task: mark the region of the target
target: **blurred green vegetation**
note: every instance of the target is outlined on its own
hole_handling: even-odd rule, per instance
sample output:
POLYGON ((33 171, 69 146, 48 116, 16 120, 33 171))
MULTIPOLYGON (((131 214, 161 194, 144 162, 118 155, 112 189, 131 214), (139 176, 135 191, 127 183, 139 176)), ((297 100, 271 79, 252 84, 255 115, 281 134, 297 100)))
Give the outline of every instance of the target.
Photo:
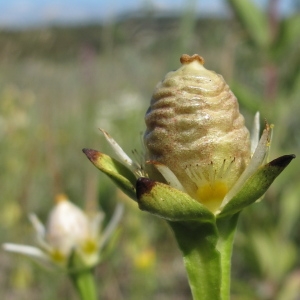
MULTIPOLYGON (((205 58, 207 68, 222 74, 238 97, 249 128, 255 111, 260 109, 262 117, 275 124, 271 159, 284 154, 299 154, 300 144, 300 65, 299 12, 284 19, 279 19, 271 0, 268 12, 262 12, 250 2, 246 1, 230 1, 237 19, 197 19, 191 7, 180 16, 157 16, 153 13, 127 16, 111 24, 70 27, 56 27, 18 31, 0 30, 0 171, 1 196, 0 207, 0 242, 34 244, 33 231, 27 219, 27 213, 36 212, 44 221, 57 193, 64 192, 77 204, 91 210, 99 203, 109 217, 116 202, 124 202, 126 209, 118 236, 104 260, 95 271, 99 281, 99 299, 190 299, 191 297, 181 257, 170 230, 162 220, 139 211, 135 203, 129 200, 103 175, 96 170, 81 152, 81 148, 91 148, 112 153, 97 127, 105 129, 130 153, 132 149, 141 149, 140 134, 145 129, 143 118, 155 85, 168 71, 179 67, 179 58, 182 53, 198 53, 205 58), (249 13, 259 17, 249 19, 249 13)), ((241 215, 235 246, 233 261, 232 299, 287 299, 300 299, 300 247, 299 170, 297 159, 274 183, 263 201, 245 210, 241 215)), ((75 299, 76 295, 64 274, 48 273, 25 257, 0 252, 0 288, 3 299, 75 299)))

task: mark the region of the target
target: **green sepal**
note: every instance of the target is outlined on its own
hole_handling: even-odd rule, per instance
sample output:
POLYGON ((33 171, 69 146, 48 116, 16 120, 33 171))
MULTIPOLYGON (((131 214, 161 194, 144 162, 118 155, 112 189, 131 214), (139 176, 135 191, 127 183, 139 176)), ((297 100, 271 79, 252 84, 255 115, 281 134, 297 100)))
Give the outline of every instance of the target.
POLYGON ((136 188, 137 192, 137 200, 140 209, 171 221, 184 221, 215 222, 215 217, 213 213, 209 211, 206 207, 189 196, 188 194, 178 190, 166 184, 151 180, 151 179, 142 177, 137 180, 136 188))
POLYGON ((83 149, 83 151, 91 162, 101 171, 111 178, 114 183, 127 195, 131 198, 136 201, 136 192, 135 188, 136 178, 134 174, 126 167, 121 163, 113 158, 105 154, 95 150, 89 149, 83 149))
POLYGON ((220 213, 217 217, 220 218, 227 216, 232 215, 238 212, 247 206, 253 203, 262 196, 265 195, 264 194, 275 179, 287 166, 296 155, 285 155, 278 158, 259 168, 245 183, 241 189, 224 207, 220 213))

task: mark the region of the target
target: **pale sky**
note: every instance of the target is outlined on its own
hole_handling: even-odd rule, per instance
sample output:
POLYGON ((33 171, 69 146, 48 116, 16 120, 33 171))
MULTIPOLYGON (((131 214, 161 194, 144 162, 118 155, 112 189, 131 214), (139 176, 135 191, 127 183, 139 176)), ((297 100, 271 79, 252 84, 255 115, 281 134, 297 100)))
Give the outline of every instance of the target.
MULTIPOLYGON (((54 23, 73 23, 95 21, 115 20, 121 13, 137 11, 142 8, 149 7, 153 7, 165 12, 178 11, 182 11, 189 3, 196 6, 196 11, 200 14, 224 15, 229 14, 229 10, 225 0, 134 0, 43 0, 0 0, 0 27, 17 27, 54 23)), ((282 14, 288 14, 292 12, 293 6, 296 0, 279 0, 280 6, 280 10, 282 14)), ((264 5, 268 0, 252 0, 260 5, 264 5)))

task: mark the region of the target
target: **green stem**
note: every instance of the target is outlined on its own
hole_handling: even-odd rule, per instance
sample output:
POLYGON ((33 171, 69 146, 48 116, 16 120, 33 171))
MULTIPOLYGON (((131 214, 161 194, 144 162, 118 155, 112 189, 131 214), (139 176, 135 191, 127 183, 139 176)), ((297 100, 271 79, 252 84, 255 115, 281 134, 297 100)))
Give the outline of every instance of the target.
POLYGON ((235 230, 238 218, 238 214, 228 218, 224 218, 215 222, 198 223, 194 222, 168 222, 173 230, 179 246, 183 254, 184 262, 187 273, 190 286, 194 300, 230 300, 230 282, 231 260, 232 248, 235 230))
POLYGON ((231 264, 231 260, 233 245, 234 236, 237 223, 238 219, 239 213, 237 213, 229 218, 217 220, 217 225, 219 232, 219 237, 217 245, 217 248, 221 255, 221 261, 222 279, 221 290, 222 300, 230 300, 231 264))
POLYGON ((214 223, 199 223, 191 222, 187 223, 175 222, 169 222, 175 234, 179 246, 183 254, 186 269, 188 276, 189 282, 194 300, 221 300, 221 260, 220 255, 216 248, 217 240, 217 229, 214 223))
POLYGON ((97 292, 96 288, 94 275, 92 270, 91 269, 87 269, 72 274, 70 275, 71 279, 77 290, 80 296, 80 300, 95 300, 99 299, 97 296, 97 292))

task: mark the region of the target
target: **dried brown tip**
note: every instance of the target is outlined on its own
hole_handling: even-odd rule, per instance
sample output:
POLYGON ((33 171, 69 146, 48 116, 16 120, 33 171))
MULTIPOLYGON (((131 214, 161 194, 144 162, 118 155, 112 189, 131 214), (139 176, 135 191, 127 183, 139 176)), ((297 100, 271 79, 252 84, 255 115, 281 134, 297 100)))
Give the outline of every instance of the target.
POLYGON ((85 149, 82 150, 91 162, 95 162, 99 157, 101 154, 100 152, 92 149, 83 148, 85 149))
POLYGON ((290 155, 284 155, 280 157, 273 160, 274 161, 269 162, 269 165, 272 166, 281 168, 285 168, 292 160, 296 158, 296 155, 292 154, 290 155))
POLYGON ((204 58, 197 54, 195 54, 191 56, 190 56, 187 54, 183 54, 180 58, 181 65, 182 64, 188 64, 194 61, 198 61, 200 64, 204 65, 205 62, 204 58))
POLYGON ((153 181, 148 178, 141 177, 137 179, 136 186, 137 199, 139 200, 143 195, 149 193, 155 184, 155 181, 153 181))

